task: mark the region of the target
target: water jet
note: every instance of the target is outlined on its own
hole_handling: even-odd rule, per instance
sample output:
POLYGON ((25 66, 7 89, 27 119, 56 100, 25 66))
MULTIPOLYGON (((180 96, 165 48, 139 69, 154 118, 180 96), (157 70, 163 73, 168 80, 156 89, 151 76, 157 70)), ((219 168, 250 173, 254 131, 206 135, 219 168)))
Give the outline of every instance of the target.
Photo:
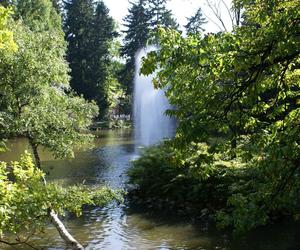
POLYGON ((136 69, 134 81, 134 116, 135 138, 137 145, 142 146, 147 146, 152 145, 158 143, 165 138, 169 138, 173 136, 174 132, 174 122, 172 118, 166 116, 165 111, 171 107, 165 95, 164 90, 160 89, 155 89, 153 85, 152 81, 154 74, 147 76, 142 75, 139 73, 140 71, 142 59, 144 57, 151 51, 155 50, 155 47, 151 47, 143 48, 136 54, 136 69))

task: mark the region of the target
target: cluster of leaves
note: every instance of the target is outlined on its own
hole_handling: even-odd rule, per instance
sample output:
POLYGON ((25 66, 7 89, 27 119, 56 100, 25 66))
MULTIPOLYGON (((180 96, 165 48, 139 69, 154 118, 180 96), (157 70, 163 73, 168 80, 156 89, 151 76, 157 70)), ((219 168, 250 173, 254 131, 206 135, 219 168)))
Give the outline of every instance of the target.
MULTIPOLYGON (((224 226, 233 225, 238 231, 244 231, 265 223, 272 217, 282 214, 296 214, 300 207, 299 198, 299 141, 300 99, 299 17, 299 1, 290 0, 281 1, 261 0, 251 1, 241 0, 234 3, 243 8, 243 25, 235 28, 232 32, 222 32, 215 34, 207 34, 203 38, 193 35, 184 38, 175 30, 159 29, 160 49, 149 53, 144 60, 142 74, 158 73, 153 85, 164 89, 171 104, 177 108, 167 112, 177 118, 178 124, 175 146, 184 161, 188 158, 186 149, 194 143, 206 143, 209 147, 208 152, 215 158, 215 154, 228 155, 228 160, 235 159, 247 166, 245 170, 251 177, 250 181, 235 184, 234 192, 228 198, 223 210, 219 213, 218 218, 224 226), (213 137, 223 138, 211 143, 213 137)), ((211 176, 209 163, 201 171, 199 178, 207 173, 211 176)), ((201 156, 195 165, 203 167, 201 156)))
POLYGON ((9 164, 2 162, 0 164, 0 240, 4 234, 10 232, 16 234, 27 232, 29 235, 41 231, 49 221, 49 215, 50 209, 61 215, 65 215, 66 212, 74 213, 78 216, 81 215, 83 205, 102 206, 114 199, 121 199, 119 193, 114 192, 110 189, 104 187, 100 188, 96 188, 81 186, 76 186, 65 188, 52 183, 45 185, 41 180, 45 175, 41 170, 34 166, 31 155, 25 152, 19 162, 12 162, 9 164))
MULTIPOLYGON (((12 11, 1 6, 0 7, 0 53, 3 54, 12 53, 16 51, 17 50, 17 46, 13 39, 13 32, 9 29, 8 28, 8 19, 12 11)), ((0 139, 0 152, 4 150, 5 150, 5 145, 4 141, 0 139)), ((5 126, 4 117, 3 119, 3 114, 0 113, 0 126, 5 126)))
MULTIPOLYGON (((0 70, 1 81, 0 88, 1 99, 0 104, 2 121, 0 125, 0 134, 1 138, 8 138, 12 136, 23 136, 31 140, 31 144, 36 147, 43 145, 48 148, 56 157, 71 157, 73 154, 73 147, 90 141, 91 135, 82 133, 88 128, 92 121, 98 110, 95 104, 87 102, 82 98, 74 96, 70 92, 69 85, 68 66, 64 58, 65 54, 66 46, 60 26, 55 29, 45 28, 45 30, 41 29, 42 25, 37 27, 24 24, 30 20, 24 19, 28 21, 10 21, 10 25, 11 29, 14 33, 14 39, 19 49, 13 54, 1 53, 0 70)), ((18 6, 21 13, 27 11, 31 13, 30 9, 22 9, 18 6)), ((45 19, 45 23, 47 23, 46 14, 45 19)))
POLYGON ((131 114, 131 109, 130 96, 126 94, 126 87, 122 84, 121 73, 124 69, 124 64, 119 60, 120 56, 120 48, 121 46, 120 41, 115 40, 110 46, 110 53, 113 57, 109 66, 108 70, 108 74, 106 78, 105 89, 107 96, 108 109, 107 110, 107 117, 112 120, 113 115, 122 114, 131 114))
POLYGON ((20 20, 18 19, 22 19, 25 25, 35 30, 51 30, 56 29, 56 30, 60 27, 61 23, 60 17, 53 5, 52 1, 44 0, 36 0, 26 1, 16 0, 10 1, 5 0, 4 2, 9 2, 14 12, 14 18, 20 20))
POLYGON ((12 31, 8 29, 8 23, 7 25, 8 18, 12 11, 1 6, 0 7, 0 51, 12 52, 16 51, 17 47, 14 41, 13 40, 13 35, 12 31))
POLYGON ((213 212, 224 207, 233 190, 236 182, 241 182, 249 178, 244 171, 245 166, 236 160, 229 160, 221 154, 210 154, 208 145, 204 143, 192 143, 183 150, 179 150, 175 145, 174 141, 169 141, 162 144, 146 148, 142 152, 141 157, 134 161, 132 167, 128 173, 130 182, 138 187, 137 193, 139 197, 147 201, 149 198, 159 202, 156 204, 164 203, 169 209, 178 208, 187 210, 192 208, 195 215, 199 215, 202 209, 209 208, 213 212))

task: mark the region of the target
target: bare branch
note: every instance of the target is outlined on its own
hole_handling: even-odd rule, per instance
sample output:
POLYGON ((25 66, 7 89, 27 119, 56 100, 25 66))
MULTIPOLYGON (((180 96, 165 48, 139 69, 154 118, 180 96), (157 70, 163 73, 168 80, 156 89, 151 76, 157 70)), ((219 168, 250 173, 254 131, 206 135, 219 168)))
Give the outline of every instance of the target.
POLYGON ((210 21, 214 24, 221 30, 223 30, 223 28, 216 22, 211 18, 208 16, 210 15, 208 15, 203 11, 204 16, 210 21))
POLYGON ((27 238, 24 240, 22 241, 19 237, 18 239, 17 237, 16 242, 12 242, 6 241, 2 239, 0 239, 0 245, 1 243, 7 245, 8 245, 13 248, 16 249, 18 248, 14 247, 20 245, 25 245, 33 249, 37 250, 39 249, 35 247, 28 243, 29 238, 27 238))
MULTIPOLYGON (((228 31, 225 25, 220 13, 219 14, 219 10, 218 6, 215 5, 217 4, 213 4, 209 1, 211 0, 206 0, 206 2, 208 6, 211 10, 215 16, 220 22, 222 26, 225 31, 228 31)), ((219 4, 220 6, 220 2, 219 0, 219 4)))
POLYGON ((233 28, 234 26, 234 15, 233 17, 232 12, 228 6, 225 2, 226 1, 222 0, 221 1, 225 7, 231 20, 232 26, 233 28))

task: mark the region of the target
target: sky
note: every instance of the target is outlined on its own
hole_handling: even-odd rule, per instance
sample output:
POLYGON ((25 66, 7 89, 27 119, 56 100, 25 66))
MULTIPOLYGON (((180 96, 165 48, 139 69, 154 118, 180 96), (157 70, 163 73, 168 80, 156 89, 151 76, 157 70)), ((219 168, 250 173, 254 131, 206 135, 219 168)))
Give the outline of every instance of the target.
MULTIPOLYGON (((207 4, 207 0, 175 0, 169 0, 167 4, 168 9, 171 9, 174 16, 177 20, 181 27, 187 23, 186 18, 194 15, 198 8, 201 7, 209 22, 204 28, 205 28, 207 32, 216 32, 220 31, 220 27, 218 27, 215 23, 219 23, 215 17, 213 13, 207 4)), ((105 3, 110 10, 110 14, 119 24, 122 29, 122 23, 123 23, 122 19, 128 14, 128 9, 130 5, 128 0, 104 0, 105 3)), ((219 8, 222 18, 228 29, 231 27, 231 22, 228 13, 227 9, 222 2, 225 2, 227 6, 230 6, 231 0, 208 0, 208 1, 212 2, 216 4, 220 3, 219 8)))

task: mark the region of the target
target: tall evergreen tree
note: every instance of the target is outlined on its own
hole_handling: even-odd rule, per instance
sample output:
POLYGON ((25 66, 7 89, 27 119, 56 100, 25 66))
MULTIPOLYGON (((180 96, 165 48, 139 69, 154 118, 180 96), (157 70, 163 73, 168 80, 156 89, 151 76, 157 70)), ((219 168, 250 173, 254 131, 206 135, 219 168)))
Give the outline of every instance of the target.
POLYGON ((151 19, 150 14, 146 6, 146 0, 139 0, 136 2, 130 2, 129 14, 124 18, 124 25, 127 29, 124 31, 126 34, 124 40, 124 44, 121 50, 121 55, 126 58, 126 65, 121 73, 123 81, 123 85, 125 85, 129 95, 132 91, 132 83, 134 74, 135 66, 135 55, 138 50, 146 46, 147 41, 149 37, 150 29, 150 21, 151 19))
POLYGON ((151 18, 150 25, 153 30, 155 30, 159 27, 163 27, 177 29, 178 25, 175 19, 173 18, 171 10, 167 10, 166 4, 167 0, 147 0, 148 2, 148 7, 151 18))
POLYGON ((146 0, 140 0, 136 3, 131 3, 132 6, 128 9, 129 13, 124 19, 125 22, 124 25, 127 29, 125 32, 126 33, 124 41, 124 45, 122 48, 122 55, 128 57, 133 58, 137 50, 145 46, 147 41, 149 37, 150 26, 149 24, 151 19, 149 11, 146 8, 146 0))
POLYGON ((83 95, 86 100, 94 100, 98 104, 100 111, 100 118, 103 118, 108 105, 107 102, 107 95, 105 91, 105 86, 108 75, 108 70, 110 66, 110 53, 109 51, 113 38, 118 35, 115 31, 115 26, 114 21, 109 15, 109 10, 105 5, 103 1, 98 2, 96 6, 92 0, 69 0, 65 5, 66 14, 65 25, 66 38, 69 43, 67 56, 71 69, 71 86, 79 95, 83 95))
POLYGON ((100 1, 96 7, 93 24, 91 28, 92 36, 92 40, 91 69, 91 79, 94 84, 97 92, 94 97, 97 103, 100 108, 100 115, 102 118, 105 114, 108 107, 108 97, 106 91, 106 87, 107 81, 109 74, 109 70, 111 63, 110 48, 114 38, 118 36, 118 34, 115 30, 115 23, 113 19, 109 14, 109 10, 106 6, 103 1, 100 1))
POLYGON ((184 26, 186 30, 187 34, 194 34, 203 32, 205 30, 202 26, 207 23, 207 21, 205 17, 203 15, 202 10, 200 7, 193 16, 189 18, 187 18, 188 23, 184 26))
MULTIPOLYGON (((135 68, 135 55, 138 50, 146 46, 148 40, 154 36, 156 32, 158 27, 161 27, 177 29, 178 25, 174 18, 172 16, 172 12, 166 8, 166 0, 139 0, 135 2, 131 2, 131 6, 129 10, 129 13, 124 19, 125 24, 123 25, 128 29, 124 31, 126 33, 124 41, 124 45, 122 48, 121 55, 127 58, 126 63, 123 71, 121 72, 123 80, 123 84, 127 86, 127 92, 129 95, 132 91, 132 85, 135 68)), ((152 42, 155 42, 154 38, 152 42)))
POLYGON ((64 25, 66 37, 68 44, 67 57, 71 70, 71 86, 79 95, 83 95, 85 98, 90 100, 93 99, 96 90, 94 85, 90 78, 91 70, 91 66, 89 65, 92 48, 91 36, 91 28, 93 24, 94 5, 92 0, 70 0, 65 3, 66 18, 64 25))

